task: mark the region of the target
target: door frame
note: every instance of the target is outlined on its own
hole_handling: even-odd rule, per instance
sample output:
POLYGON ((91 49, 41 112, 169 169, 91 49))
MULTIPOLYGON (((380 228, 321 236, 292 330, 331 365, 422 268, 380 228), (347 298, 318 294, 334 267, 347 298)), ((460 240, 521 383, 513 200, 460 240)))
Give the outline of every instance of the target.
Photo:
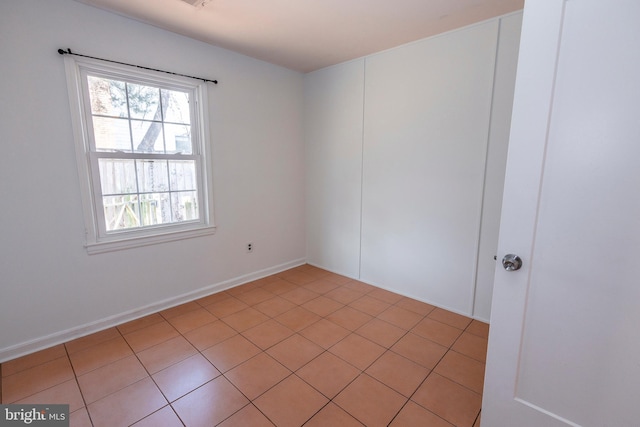
POLYGON ((566 0, 527 0, 524 11, 509 144, 495 276, 482 411, 482 427, 526 424, 512 424, 523 421, 551 417, 557 420, 559 425, 576 425, 516 397, 519 362, 522 350, 522 336, 526 314, 526 304, 532 268, 535 262, 532 256, 535 244, 535 237, 545 158, 550 126, 556 76, 566 0), (523 268, 514 272, 505 272, 500 261, 507 252, 517 254, 523 259, 523 268))

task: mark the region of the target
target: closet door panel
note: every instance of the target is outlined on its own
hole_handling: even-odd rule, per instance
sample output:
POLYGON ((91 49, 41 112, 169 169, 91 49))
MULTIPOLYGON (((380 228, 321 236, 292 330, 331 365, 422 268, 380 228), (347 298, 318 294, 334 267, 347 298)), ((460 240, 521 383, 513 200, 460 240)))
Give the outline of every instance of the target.
POLYGON ((465 314, 472 314, 485 169, 499 22, 495 20, 424 40, 368 57, 365 66, 365 81, 362 215, 361 280, 465 314))

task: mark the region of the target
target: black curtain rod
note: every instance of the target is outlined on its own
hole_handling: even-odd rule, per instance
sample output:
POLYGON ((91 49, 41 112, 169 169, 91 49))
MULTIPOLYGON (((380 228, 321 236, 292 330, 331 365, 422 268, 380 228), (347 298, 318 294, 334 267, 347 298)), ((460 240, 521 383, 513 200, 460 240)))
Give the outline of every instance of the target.
POLYGON ((213 83, 218 84, 218 80, 212 80, 173 72, 141 66, 117 61, 80 54, 74 53, 69 48, 66 50, 59 48, 57 52, 61 55, 65 55, 65 54, 95 59, 117 64, 131 66, 143 69, 148 70, 170 74, 179 76, 186 77, 213 83))

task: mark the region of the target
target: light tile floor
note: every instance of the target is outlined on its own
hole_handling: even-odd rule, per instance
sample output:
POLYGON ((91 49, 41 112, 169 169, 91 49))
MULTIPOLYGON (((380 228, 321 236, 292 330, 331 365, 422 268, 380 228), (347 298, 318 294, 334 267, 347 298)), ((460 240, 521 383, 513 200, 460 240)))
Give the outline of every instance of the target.
POLYGON ((388 426, 479 427, 488 325, 309 265, 305 265, 192 302, 1 364, 1 403, 69 403, 72 426, 252 426, 388 426))

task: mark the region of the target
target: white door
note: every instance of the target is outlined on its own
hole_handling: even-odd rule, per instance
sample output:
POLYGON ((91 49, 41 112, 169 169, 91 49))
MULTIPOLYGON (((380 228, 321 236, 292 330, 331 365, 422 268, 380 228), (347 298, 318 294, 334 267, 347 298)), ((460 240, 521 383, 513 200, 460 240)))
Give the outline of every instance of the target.
POLYGON ((640 0, 527 0, 525 7, 497 261, 509 252, 521 256, 523 263, 521 270, 507 272, 499 265, 496 272, 481 427, 640 426, 640 0))

